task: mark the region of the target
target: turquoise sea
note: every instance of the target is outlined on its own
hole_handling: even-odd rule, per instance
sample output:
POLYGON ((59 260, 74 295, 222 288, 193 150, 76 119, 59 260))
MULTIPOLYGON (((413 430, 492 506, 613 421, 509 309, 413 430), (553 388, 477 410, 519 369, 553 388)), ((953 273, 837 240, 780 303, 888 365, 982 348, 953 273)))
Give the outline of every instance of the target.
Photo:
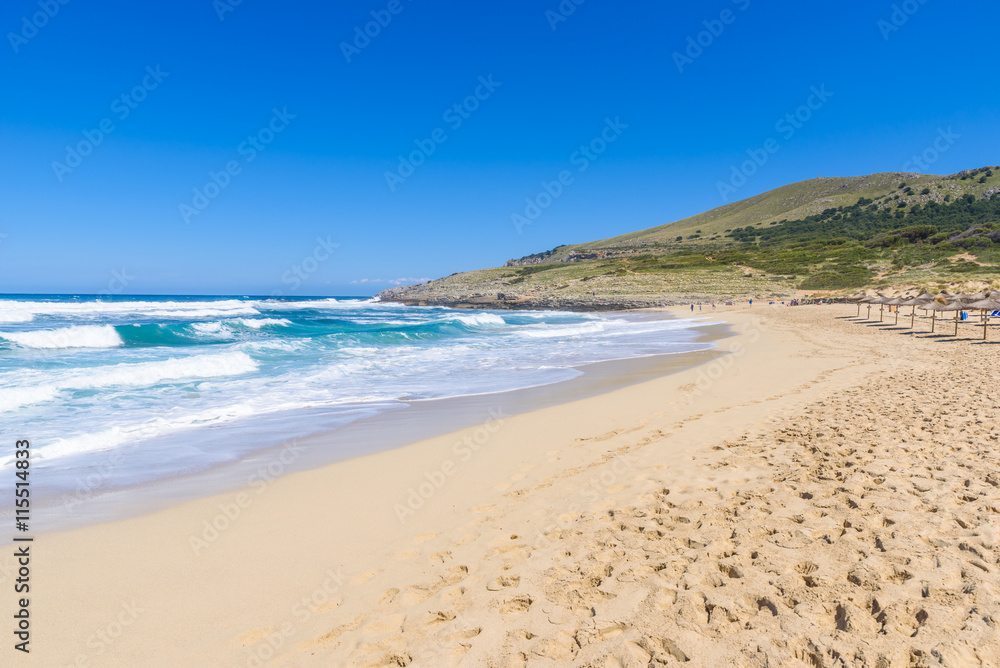
MULTIPOLYGON (((122 297, 33 295, 0 297, 0 432, 11 447, 16 437, 31 439, 37 493, 55 494, 92 487, 85 481, 98 479, 101 491, 199 471, 231 462, 287 439, 333 429, 413 401, 503 391, 558 382, 580 374, 579 366, 601 361, 706 349, 712 344, 697 342, 703 321, 668 319, 657 315, 461 310, 436 307, 410 307, 357 298, 192 297, 188 296, 122 297)), ((0 474, 12 466, 12 448, 0 452, 0 474)))

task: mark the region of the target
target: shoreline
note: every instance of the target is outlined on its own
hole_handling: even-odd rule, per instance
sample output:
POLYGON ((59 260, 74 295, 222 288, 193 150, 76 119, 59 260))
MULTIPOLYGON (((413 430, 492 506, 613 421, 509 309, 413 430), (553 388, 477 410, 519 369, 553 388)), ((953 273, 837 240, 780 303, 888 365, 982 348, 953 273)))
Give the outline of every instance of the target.
POLYGON ((954 379, 950 363, 985 359, 996 369, 995 350, 865 326, 852 319, 852 306, 738 310, 713 314, 734 329, 719 345, 730 353, 686 370, 385 451, 282 477, 257 490, 189 501, 145 516, 39 536, 32 548, 39 581, 33 583, 37 658, 47 665, 203 665, 254 666, 643 665, 691 659, 691 666, 785 664, 839 656, 864 656, 864 665, 906 665, 913 653, 991 657, 999 636, 984 617, 999 618, 995 542, 983 529, 1000 509, 995 490, 997 429, 959 416, 993 410, 986 377, 954 379), (120 618, 125 605, 138 611, 97 654, 92 635, 120 618), (409 492, 423 487, 423 500, 410 503, 409 492))
MULTIPOLYGON (((475 426, 492 410, 514 415, 603 393, 699 364, 721 353, 709 348, 699 351, 661 354, 609 360, 571 367, 578 374, 573 378, 510 390, 441 398, 403 401, 385 411, 357 419, 338 428, 278 442, 253 451, 237 461, 216 465, 204 470, 111 489, 45 496, 35 503, 37 533, 55 532, 140 516, 192 500, 233 492, 280 477, 396 448, 475 426)), ((711 313, 692 318, 709 322, 691 324, 699 336, 692 343, 714 345, 727 336, 725 323, 711 323, 711 313)), ((659 309, 642 313, 654 313, 672 319, 692 319, 691 315, 668 314, 659 309)), ((0 511, 0 521, 13 517, 4 511, 0 511)))
MULTIPOLYGON (((37 585, 39 600, 89 601, 87 609, 72 607, 37 622, 38 654, 56 665, 85 664, 94 657, 91 633, 113 619, 123 604, 133 602, 148 613, 136 622, 136 634, 125 635, 113 646, 111 665, 129 665, 141 656, 146 665, 255 665, 253 651, 248 657, 242 640, 253 629, 281 629, 294 603, 336 575, 336 587, 363 586, 369 582, 368 555, 394 553, 395 531, 424 537, 431 513, 421 512, 401 523, 394 506, 407 503, 407 489, 419 485, 455 453, 456 444, 486 428, 486 422, 470 428, 266 481, 263 487, 188 500, 144 514, 37 536, 35 562, 50 575, 37 585), (292 573, 283 570, 247 601, 237 581, 257 581, 280 565, 297 564, 292 573), (170 612, 207 589, 216 591, 195 616, 179 619, 170 612), (165 635, 194 638, 204 633, 202 642, 175 647, 165 635), (335 524, 318 535, 311 529, 328 522, 335 524), (147 663, 151 647, 163 658, 147 663), (213 538, 212 524, 226 527, 213 538), (306 563, 297 563, 296 555, 309 555, 306 563), (317 550, 314 539, 326 546, 317 550)), ((597 394, 508 418, 498 434, 491 434, 491 448, 480 450, 460 477, 452 479, 430 499, 438 506, 450 494, 468 495, 470 479, 485 474, 492 477, 498 441, 525 443, 508 425, 536 433, 552 413, 561 414, 544 431, 549 432, 582 406, 599 405, 608 394, 597 394)), ((611 395, 695 373, 696 365, 671 375, 647 379, 610 391, 611 395)), ((617 419, 589 410, 577 429, 583 439, 589 430, 617 419)), ((317 623, 324 614, 307 605, 307 621, 317 623)), ((733 321, 716 312, 711 316, 732 326, 733 321)), ((10 566, 0 557, 0 579, 10 566)), ((734 333, 715 342, 721 346, 736 337, 734 333)), ((504 468, 520 466, 503 456, 504 468)))

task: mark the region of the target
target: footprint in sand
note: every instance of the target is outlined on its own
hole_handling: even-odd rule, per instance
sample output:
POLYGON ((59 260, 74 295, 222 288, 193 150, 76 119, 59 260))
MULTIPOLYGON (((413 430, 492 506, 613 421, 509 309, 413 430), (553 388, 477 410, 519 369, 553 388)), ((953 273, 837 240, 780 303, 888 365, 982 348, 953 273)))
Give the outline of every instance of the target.
POLYGON ((482 631, 481 627, 473 627, 473 628, 457 631, 445 636, 445 640, 452 642, 470 639, 479 635, 482 631))
POLYGON ((465 587, 459 586, 455 586, 446 589, 441 592, 441 601, 445 603, 453 603, 461 598, 467 591, 465 587))
POLYGON ((364 626, 360 631, 363 635, 376 636, 400 630, 405 619, 405 615, 401 614, 397 614, 378 619, 364 626))
POLYGON ((479 538, 479 533, 468 533, 453 541, 453 546, 462 546, 469 543, 474 541, 479 538))
POLYGON ((408 632, 413 631, 426 632, 444 623, 452 621, 456 618, 456 614, 452 611, 448 610, 436 610, 419 616, 413 620, 407 620, 404 627, 404 631, 408 632))
POLYGON ((526 612, 530 607, 534 601, 529 595, 522 595, 507 600, 501 605, 499 610, 501 614, 510 614, 526 612))
POLYGON ((381 569, 375 569, 360 574, 353 578, 352 583, 357 585, 366 583, 376 576, 382 572, 381 569))
POLYGON ((501 591, 506 588, 517 587, 520 581, 520 576, 516 575, 508 575, 495 578, 487 584, 487 590, 492 591, 501 591))
POLYGON ((419 544, 426 543, 441 534, 434 532, 430 532, 428 533, 421 534, 414 537, 414 542, 419 544))

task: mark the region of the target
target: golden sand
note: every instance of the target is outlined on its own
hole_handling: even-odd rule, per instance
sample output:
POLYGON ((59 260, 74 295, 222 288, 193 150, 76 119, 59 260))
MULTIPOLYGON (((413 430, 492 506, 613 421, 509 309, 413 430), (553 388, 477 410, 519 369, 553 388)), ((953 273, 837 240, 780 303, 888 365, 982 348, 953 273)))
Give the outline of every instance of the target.
POLYGON ((707 314, 728 320, 740 334, 719 343, 728 354, 704 365, 598 396, 484 424, 460 433, 290 476, 246 492, 249 502, 217 537, 198 550, 191 539, 236 500, 236 493, 186 503, 160 513, 38 538, 33 566, 38 578, 33 661, 40 665, 163 666, 745 666, 1000 666, 1000 461, 997 419, 1000 344, 978 344, 983 330, 964 324, 959 341, 894 328, 853 322, 854 306, 757 307, 707 314), (131 604, 135 618, 113 627, 131 604), (426 482, 421 500, 409 498, 426 482))

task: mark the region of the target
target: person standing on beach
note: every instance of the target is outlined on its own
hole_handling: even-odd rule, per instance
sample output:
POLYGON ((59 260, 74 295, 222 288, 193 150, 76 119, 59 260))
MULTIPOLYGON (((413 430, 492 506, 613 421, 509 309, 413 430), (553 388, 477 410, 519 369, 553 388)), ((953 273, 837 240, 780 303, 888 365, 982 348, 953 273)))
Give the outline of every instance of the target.
POLYGON ((694 310, 694 304, 691 304, 691 308, 690 306, 692 313, 694 310))

